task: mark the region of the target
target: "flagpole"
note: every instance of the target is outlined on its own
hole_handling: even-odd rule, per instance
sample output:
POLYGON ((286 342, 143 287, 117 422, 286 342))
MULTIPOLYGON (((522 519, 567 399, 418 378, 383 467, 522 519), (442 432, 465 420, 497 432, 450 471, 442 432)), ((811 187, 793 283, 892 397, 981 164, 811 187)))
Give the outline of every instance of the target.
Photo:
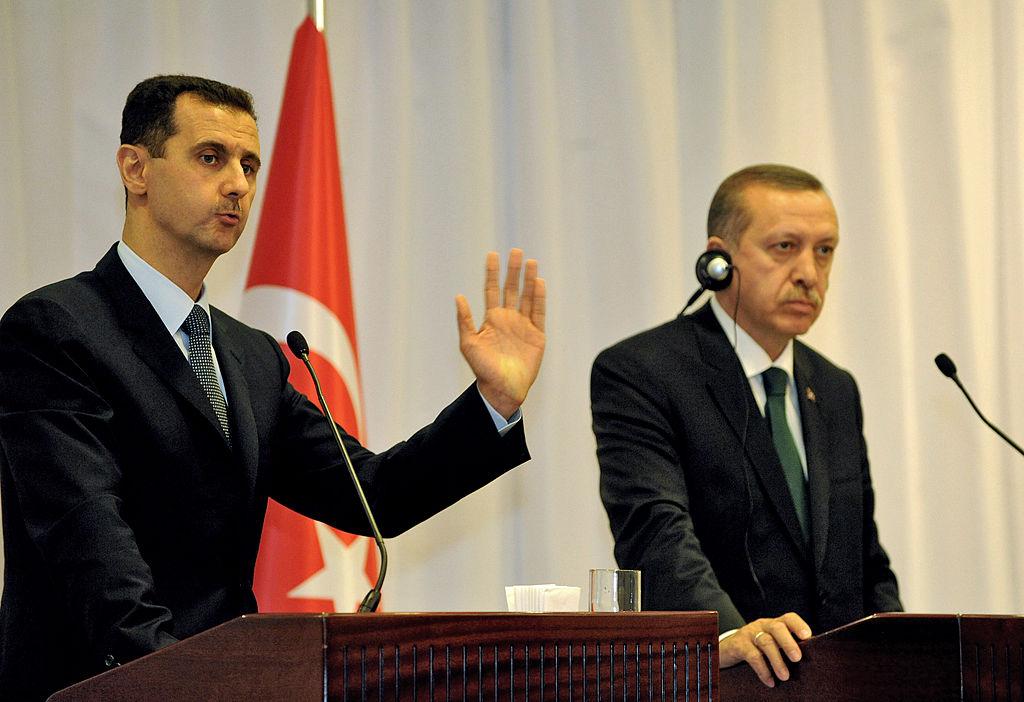
POLYGON ((325 26, 324 15, 324 0, 308 0, 308 14, 313 20, 318 31, 323 32, 325 26))

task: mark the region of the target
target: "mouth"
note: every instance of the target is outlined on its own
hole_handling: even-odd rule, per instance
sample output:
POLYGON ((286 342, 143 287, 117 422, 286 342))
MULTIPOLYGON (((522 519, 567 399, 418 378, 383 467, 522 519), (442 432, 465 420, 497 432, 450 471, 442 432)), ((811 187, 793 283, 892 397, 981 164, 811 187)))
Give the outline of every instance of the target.
POLYGON ((216 218, 223 224, 230 226, 236 226, 240 221, 240 215, 236 212, 222 212, 216 214, 216 218))
POLYGON ((802 299, 796 299, 794 300, 787 300, 784 304, 786 307, 802 313, 813 313, 817 310, 818 306, 817 304, 810 300, 802 299))

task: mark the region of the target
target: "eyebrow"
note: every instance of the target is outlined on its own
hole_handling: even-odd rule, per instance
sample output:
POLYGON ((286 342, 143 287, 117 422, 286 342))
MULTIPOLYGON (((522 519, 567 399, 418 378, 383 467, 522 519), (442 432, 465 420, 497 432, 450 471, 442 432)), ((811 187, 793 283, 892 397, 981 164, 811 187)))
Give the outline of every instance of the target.
MULTIPOLYGON (((197 152, 208 149, 212 149, 220 155, 226 155, 227 149, 223 143, 216 141, 209 140, 196 144, 194 148, 197 152)), ((256 169, 260 168, 262 164, 260 157, 254 152, 248 151, 241 156, 243 160, 249 160, 255 162, 256 169)))

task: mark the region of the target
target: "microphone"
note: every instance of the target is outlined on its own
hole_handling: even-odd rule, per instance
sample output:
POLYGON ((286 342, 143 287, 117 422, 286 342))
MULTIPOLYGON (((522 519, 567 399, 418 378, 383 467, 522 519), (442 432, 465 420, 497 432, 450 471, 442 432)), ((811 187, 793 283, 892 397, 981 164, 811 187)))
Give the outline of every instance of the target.
POLYGON ((698 289, 689 299, 683 309, 689 308, 705 290, 719 291, 728 288, 732 280, 734 268, 729 253, 721 249, 709 249, 699 256, 696 263, 696 275, 700 285, 698 289))
POLYGON ((957 370, 953 361, 945 353, 941 353, 934 358, 936 365, 942 374, 951 379, 959 388, 982 421, 1003 439, 1019 453, 1024 456, 1024 450, 984 416, 975 403, 957 376, 957 370))
POLYGON ((318 399, 324 414, 328 421, 347 468, 361 505, 370 526, 381 557, 379 573, 376 583, 363 599, 357 611, 360 613, 377 611, 381 596, 381 591, 387 568, 387 554, 385 544, 352 463, 341 437, 336 423, 328 407, 315 371, 309 359, 309 347, 303 335, 297 329, 288 333, 286 341, 291 352, 304 363, 313 381, 318 399))

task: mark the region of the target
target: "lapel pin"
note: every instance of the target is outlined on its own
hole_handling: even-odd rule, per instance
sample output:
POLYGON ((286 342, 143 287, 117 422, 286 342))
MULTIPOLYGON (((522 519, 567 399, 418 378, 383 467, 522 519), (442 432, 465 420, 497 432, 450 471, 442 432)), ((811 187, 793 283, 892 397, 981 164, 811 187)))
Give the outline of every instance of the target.
POLYGON ((808 401, 812 402, 816 402, 816 396, 812 388, 808 386, 805 389, 805 396, 808 401))

